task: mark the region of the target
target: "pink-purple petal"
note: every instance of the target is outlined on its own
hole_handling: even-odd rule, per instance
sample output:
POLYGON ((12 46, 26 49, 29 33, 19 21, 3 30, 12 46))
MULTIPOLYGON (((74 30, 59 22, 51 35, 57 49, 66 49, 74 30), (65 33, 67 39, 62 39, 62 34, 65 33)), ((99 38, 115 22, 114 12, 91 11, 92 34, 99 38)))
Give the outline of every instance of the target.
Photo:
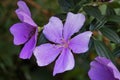
POLYGON ((89 72, 90 79, 93 80, 114 80, 114 78, 111 72, 104 66, 99 63, 98 63, 95 61, 91 63, 91 68, 89 72))
POLYGON ((37 64, 40 66, 45 66, 49 64, 54 61, 61 51, 61 48, 60 48, 56 45, 48 43, 44 44, 41 45, 36 47, 34 51, 34 55, 37 60, 37 64))
POLYGON ((29 35, 30 33, 33 29, 31 26, 24 23, 17 23, 13 25, 10 29, 11 34, 14 36, 14 44, 17 45, 23 44, 29 39, 29 35))
POLYGON ((67 14, 67 16, 66 21, 64 26, 63 35, 65 40, 71 39, 69 38, 75 33, 79 31, 79 28, 80 30, 83 25, 85 21, 85 16, 83 14, 77 13, 79 14, 74 14, 70 12, 67 14))
POLYGON ((33 27, 37 27, 37 26, 33 20, 32 20, 30 11, 25 2, 23 1, 18 1, 18 6, 19 8, 15 11, 18 17, 21 21, 29 24, 33 26, 33 27))
POLYGON ((99 57, 95 58, 95 60, 91 62, 90 66, 91 64, 91 67, 89 71, 88 74, 91 80, 120 80, 120 73, 114 65, 110 60, 103 57, 99 57))
POLYGON ((21 11, 17 10, 16 9, 16 13, 18 17, 21 21, 22 22, 27 23, 33 26, 33 27, 37 27, 36 23, 32 20, 32 18, 25 13, 21 11))
POLYGON ((112 70, 112 72, 115 78, 120 80, 120 73, 113 63, 111 62, 109 62, 107 66, 111 69, 109 70, 112 70))
POLYGON ((88 31, 84 32, 76 36, 70 40, 69 46, 72 50, 74 53, 83 53, 87 51, 88 50, 88 46, 90 39, 90 38, 92 34, 92 32, 91 31, 88 31))
POLYGON ((108 59, 107 59, 103 57, 99 57, 95 58, 95 60, 104 65, 108 67, 108 68, 113 74, 116 79, 120 79, 120 73, 113 63, 108 59))
POLYGON ((54 76, 59 73, 65 72, 65 71, 73 69, 74 65, 75 64, 73 55, 70 50, 66 48, 67 49, 63 49, 62 53, 60 55, 57 60, 56 60, 53 74, 54 76))
POLYGON ((27 14, 27 15, 31 17, 31 13, 28 7, 24 1, 18 1, 18 3, 17 4, 19 8, 18 9, 18 10, 23 12, 27 14))
POLYGON ((33 35, 30 39, 24 46, 21 51, 19 57, 22 59, 30 59, 32 55, 34 49, 36 45, 36 36, 38 35, 33 35))
POLYGON ((61 43, 62 35, 63 26, 62 22, 59 18, 55 17, 51 17, 48 24, 44 26, 44 28, 43 32, 47 39, 55 43, 61 43))

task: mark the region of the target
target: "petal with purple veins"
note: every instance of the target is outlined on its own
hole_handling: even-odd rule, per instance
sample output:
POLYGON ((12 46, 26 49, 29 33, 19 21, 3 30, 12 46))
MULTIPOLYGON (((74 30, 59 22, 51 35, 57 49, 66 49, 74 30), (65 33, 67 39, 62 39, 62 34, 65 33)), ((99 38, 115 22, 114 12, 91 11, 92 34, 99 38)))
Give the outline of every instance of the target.
POLYGON ((30 59, 32 55, 32 53, 36 45, 36 41, 37 43, 36 39, 36 35, 33 35, 30 39, 24 46, 21 51, 19 57, 23 59, 30 59))
POLYGON ((111 61, 103 57, 98 57, 96 58, 95 59, 95 60, 91 62, 90 66, 91 64, 91 67, 89 71, 88 74, 91 80, 120 80, 120 73, 111 61))
POLYGON ((61 51, 61 48, 60 48, 56 45, 48 43, 44 44, 41 45, 36 47, 34 51, 34 55, 37 60, 37 64, 40 66, 45 66, 49 64, 54 61, 61 51))
POLYGON ((32 20, 30 11, 25 2, 23 1, 18 1, 18 4, 19 8, 15 11, 18 17, 21 21, 29 24, 33 26, 33 27, 37 27, 37 26, 33 20, 32 20))
POLYGON ((90 38, 92 34, 92 32, 91 31, 88 31, 84 32, 76 36, 70 40, 69 46, 72 50, 74 53, 83 53, 87 51, 88 50, 88 46, 90 39, 90 38))
POLYGON ((107 59, 103 57, 99 57, 95 58, 95 60, 107 67, 108 67, 108 68, 113 74, 116 79, 120 79, 120 73, 113 63, 108 59, 107 59))
POLYGON ((54 76, 59 73, 65 72, 65 71, 73 69, 74 65, 75 65, 74 60, 74 59, 73 55, 69 49, 66 48, 62 50, 62 52, 58 58, 55 63, 54 71, 53 74, 54 76))
POLYGON ((29 24, 34 27, 37 27, 36 23, 32 20, 32 18, 25 13, 21 11, 16 10, 16 13, 19 18, 21 21, 22 22, 28 23, 29 24))
POLYGON ((29 16, 31 17, 31 15, 30 11, 28 7, 24 1, 18 1, 18 3, 17 4, 19 8, 16 10, 18 10, 25 13, 29 16))
POLYGON ((90 79, 93 80, 114 80, 114 78, 112 74, 107 68, 108 67, 106 67, 102 65, 96 61, 93 61, 91 64, 91 68, 88 74, 89 74, 90 79))
POLYGON ((23 44, 28 40, 30 36, 29 37, 30 32, 34 29, 29 25, 24 23, 16 23, 18 24, 14 24, 10 29, 10 31, 14 37, 14 44, 17 45, 23 44))
POLYGON ((109 62, 107 66, 110 68, 110 71, 111 69, 115 78, 120 80, 120 73, 113 63, 111 62, 109 62))
POLYGON ((63 26, 62 22, 59 18, 55 17, 51 17, 48 24, 44 26, 43 32, 47 39, 53 42, 57 43, 61 43, 62 35, 63 26))
POLYGON ((66 40, 70 39, 71 36, 75 33, 79 31, 79 28, 80 30, 83 25, 85 21, 85 16, 83 14, 77 13, 79 14, 74 14, 70 12, 67 14, 67 16, 66 21, 64 26, 63 35, 65 39, 66 40))

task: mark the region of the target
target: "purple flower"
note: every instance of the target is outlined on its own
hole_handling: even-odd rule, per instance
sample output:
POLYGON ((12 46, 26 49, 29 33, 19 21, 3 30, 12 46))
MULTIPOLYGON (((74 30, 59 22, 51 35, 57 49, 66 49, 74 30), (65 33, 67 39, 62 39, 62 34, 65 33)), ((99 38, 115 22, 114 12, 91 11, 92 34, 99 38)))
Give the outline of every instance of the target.
POLYGON ((19 8, 15 11, 17 15, 21 22, 19 23, 14 24, 10 29, 11 34, 14 36, 14 44, 17 45, 25 44, 20 53, 20 56, 19 57, 23 59, 29 59, 32 55, 32 53, 36 45, 37 39, 38 30, 37 26, 33 20, 32 20, 30 11, 25 2, 23 1, 18 1, 18 4, 19 8))
POLYGON ((120 73, 113 63, 108 59, 107 59, 103 57, 96 57, 94 61, 92 61, 90 65, 91 65, 91 69, 89 70, 88 74, 91 80, 120 80, 120 73))
POLYGON ((53 75, 56 75, 57 73, 61 73, 66 71, 69 70, 73 69, 74 65, 74 58, 72 53, 71 50, 75 53, 77 54, 86 52, 88 50, 88 46, 90 38, 92 34, 92 32, 91 31, 87 31, 80 34, 76 36, 71 39, 71 36, 75 33, 79 31, 79 30, 83 25, 85 21, 85 16, 82 14, 74 14, 70 12, 67 14, 67 18, 66 21, 64 25, 64 28, 62 22, 59 18, 55 17, 51 17, 48 24, 44 26, 44 28, 43 32, 46 37, 49 41, 53 42, 54 44, 49 43, 43 44, 35 48, 34 53, 35 56, 37 60, 38 65, 41 66, 45 66, 49 64, 54 61, 57 57, 58 56, 59 56, 55 63, 54 72, 53 70, 53 75))

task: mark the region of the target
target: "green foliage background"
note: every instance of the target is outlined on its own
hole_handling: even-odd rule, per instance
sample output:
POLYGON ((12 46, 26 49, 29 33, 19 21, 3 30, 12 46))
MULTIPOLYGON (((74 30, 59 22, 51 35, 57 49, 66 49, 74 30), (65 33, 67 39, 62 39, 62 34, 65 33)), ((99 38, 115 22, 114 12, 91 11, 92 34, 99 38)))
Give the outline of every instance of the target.
MULTIPOLYGON (((25 0, 31 11, 33 19, 34 19, 37 24, 41 27, 43 27, 43 25, 48 23, 49 18, 54 15, 59 17, 64 21, 67 12, 71 11, 75 13, 80 12, 84 13, 86 16, 87 21, 86 19, 85 29, 84 28, 80 31, 84 30, 90 30, 94 32, 94 38, 97 38, 97 40, 91 40, 90 44, 91 48, 87 53, 78 55, 74 55, 75 57, 76 62, 75 67, 73 70, 65 72, 66 73, 59 74, 54 77, 52 76, 52 72, 54 64, 54 62, 51 64, 45 67, 38 67, 35 60, 34 56, 29 60, 23 60, 18 57, 21 49, 23 45, 21 46, 15 46, 13 43, 13 36, 10 34, 9 29, 11 26, 19 21, 15 13, 15 11, 17 8, 17 0, 1 0, 0 3, 0 80, 89 80, 87 73, 89 69, 89 64, 94 58, 97 54, 96 53, 97 51, 98 55, 104 56, 109 58, 111 56, 106 54, 110 54, 110 52, 106 52, 106 46, 110 49, 111 53, 112 53, 116 54, 114 58, 116 63, 118 64, 118 69, 120 66, 119 58, 120 54, 120 43, 119 39, 120 35, 120 2, 119 0, 115 0, 115 2, 113 3, 109 3, 109 8, 107 9, 107 7, 108 3, 98 3, 97 0, 96 1, 95 3, 92 2, 96 0, 76 0, 76 2, 73 1, 75 0, 25 0), (111 25, 106 25, 110 27, 103 27, 107 21, 106 19, 100 17, 100 16, 107 15, 109 18, 108 23, 111 25), (99 9, 91 7, 91 5, 98 5, 99 9), (103 35, 99 35, 99 34, 98 30, 102 32, 103 35), (108 34, 111 32, 113 35, 108 34), (106 14, 106 8, 108 11, 106 14), (106 42, 104 43, 100 44, 102 43, 100 42, 106 42), (113 16, 114 15, 118 15, 117 16, 113 16), (103 45, 101 44, 105 44, 105 46, 103 45), (111 15, 113 15, 112 16, 108 16, 111 15), (109 32, 107 32, 105 31, 109 31, 109 32), (84 8, 82 7, 85 6, 84 8)), ((39 39, 38 43, 40 44, 45 41, 39 35, 39 39)))

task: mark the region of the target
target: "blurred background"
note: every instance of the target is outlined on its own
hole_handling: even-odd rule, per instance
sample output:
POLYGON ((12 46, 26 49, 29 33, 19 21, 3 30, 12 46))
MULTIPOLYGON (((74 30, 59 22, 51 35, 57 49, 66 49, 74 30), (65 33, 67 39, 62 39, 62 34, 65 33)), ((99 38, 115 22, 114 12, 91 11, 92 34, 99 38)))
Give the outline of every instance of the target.
MULTIPOLYGON (((39 67, 36 63, 34 56, 29 60, 23 60, 19 58, 19 54, 22 47, 23 46, 15 46, 13 43, 13 36, 10 34, 9 29, 12 25, 20 21, 18 20, 16 13, 15 15, 15 11, 18 7, 17 4, 17 0, 0 0, 0 80, 89 80, 87 73, 89 69, 89 64, 92 59, 96 56, 96 54, 92 55, 91 54, 90 55, 91 51, 89 53, 78 55, 74 55, 75 59, 75 66, 73 70, 65 72, 61 74, 59 74, 54 77, 52 75, 53 68, 54 66, 54 62, 51 64, 45 67, 39 67)), ((49 18, 52 16, 63 12, 60 7, 57 0, 25 0, 25 1, 29 7, 32 14, 32 17, 35 22, 41 27, 45 24, 48 23, 49 18)), ((100 8, 104 10, 104 6, 103 6, 100 8)), ((120 10, 116 12, 119 12, 116 14, 120 14, 120 10)), ((94 0, 88 0, 89 1, 96 1, 94 0)), ((86 0, 84 0, 84 1, 88 1, 86 0)), ((77 1, 79 0, 75 0, 77 1)), ((99 1, 101 0, 97 0, 99 1)))

